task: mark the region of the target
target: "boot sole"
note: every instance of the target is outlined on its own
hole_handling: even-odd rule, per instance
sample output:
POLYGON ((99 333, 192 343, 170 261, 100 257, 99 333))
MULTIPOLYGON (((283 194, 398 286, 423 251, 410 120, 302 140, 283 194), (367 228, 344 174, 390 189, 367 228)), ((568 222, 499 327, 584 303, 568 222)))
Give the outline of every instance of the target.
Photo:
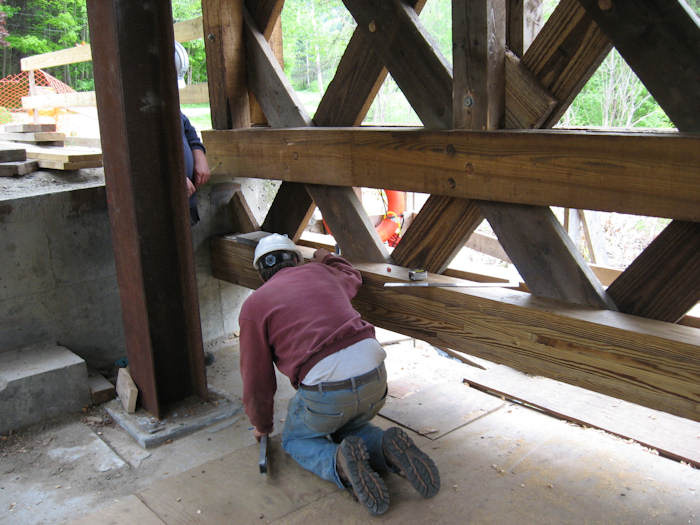
POLYGON ((407 479, 419 494, 425 498, 431 498, 439 492, 440 486, 440 476, 436 465, 432 459, 418 448, 410 437, 401 429, 397 427, 393 427, 385 431, 383 444, 385 457, 391 465, 397 470, 399 474, 407 479))
POLYGON ((369 511, 373 515, 381 515, 389 509, 389 492, 383 480, 369 465, 369 454, 363 441, 355 436, 348 436, 340 445, 347 467, 346 474, 350 481, 355 496, 369 511))

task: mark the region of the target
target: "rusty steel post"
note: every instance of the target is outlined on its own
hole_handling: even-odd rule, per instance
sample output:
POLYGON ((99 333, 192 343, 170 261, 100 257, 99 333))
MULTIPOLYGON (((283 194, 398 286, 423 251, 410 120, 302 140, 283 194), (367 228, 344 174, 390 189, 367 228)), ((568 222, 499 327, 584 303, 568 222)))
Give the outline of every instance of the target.
POLYGON ((87 0, 97 103, 104 163, 108 203, 130 372, 139 389, 144 408, 157 417, 162 417, 164 404, 195 394, 205 399, 207 394, 200 321, 184 174, 183 145, 174 61, 174 39, 170 1, 87 0))

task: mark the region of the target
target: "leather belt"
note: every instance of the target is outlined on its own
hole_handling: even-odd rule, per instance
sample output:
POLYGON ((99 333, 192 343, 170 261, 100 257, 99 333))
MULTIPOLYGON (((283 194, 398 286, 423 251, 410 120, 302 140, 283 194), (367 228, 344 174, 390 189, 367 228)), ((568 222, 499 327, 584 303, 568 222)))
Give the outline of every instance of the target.
POLYGON ((371 382, 380 378, 381 377, 380 370, 384 365, 384 363, 378 367, 362 375, 340 381, 328 382, 324 382, 314 385, 306 385, 302 383, 300 384, 299 388, 304 390, 311 391, 316 390, 320 392, 327 391, 350 390, 371 382))

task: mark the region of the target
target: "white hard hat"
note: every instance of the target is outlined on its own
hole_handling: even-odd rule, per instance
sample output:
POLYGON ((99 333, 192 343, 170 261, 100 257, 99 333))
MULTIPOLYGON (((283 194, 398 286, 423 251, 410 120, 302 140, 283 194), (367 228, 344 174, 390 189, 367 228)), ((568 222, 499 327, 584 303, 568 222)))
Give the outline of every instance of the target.
POLYGON ((185 87, 185 81, 184 79, 186 74, 189 69, 189 63, 188 54, 185 48, 179 42, 175 41, 174 43, 175 47, 175 56, 174 54, 175 63, 176 75, 179 87, 185 87))
POLYGON ((257 245, 254 254, 253 267, 257 269, 257 261, 263 256, 272 252, 279 251, 289 251, 296 254, 299 262, 303 261, 303 257, 301 251, 288 236, 275 233, 273 233, 261 239, 257 245))

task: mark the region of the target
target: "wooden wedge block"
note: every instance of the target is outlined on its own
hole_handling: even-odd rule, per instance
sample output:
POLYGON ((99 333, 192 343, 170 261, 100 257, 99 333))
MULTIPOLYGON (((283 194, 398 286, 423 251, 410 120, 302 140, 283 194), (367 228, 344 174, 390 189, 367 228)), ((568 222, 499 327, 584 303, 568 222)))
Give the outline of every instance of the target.
POLYGON ((44 132, 10 133, 6 132, 4 133, 0 133, 0 140, 6 140, 18 142, 35 143, 59 141, 63 141, 65 138, 65 134, 58 132, 44 132))
POLYGON ((48 123, 44 124, 36 123, 24 123, 22 124, 6 124, 4 127, 4 131, 7 133, 19 133, 42 132, 56 132, 56 123, 48 123))
POLYGON ((0 145, 0 162, 23 161, 27 158, 25 148, 19 147, 0 145))
POLYGON ((92 401, 95 405, 104 403, 113 399, 116 395, 115 386, 99 373, 93 370, 88 370, 88 384, 92 401))
POLYGON ((39 170, 38 162, 34 160, 24 160, 22 161, 13 161, 0 163, 0 176, 7 177, 24 175, 39 170))
POLYGON ((118 372, 116 387, 116 391, 124 409, 127 413, 131 413, 135 412, 137 398, 138 396, 138 389, 130 375, 127 368, 120 368, 118 372))

